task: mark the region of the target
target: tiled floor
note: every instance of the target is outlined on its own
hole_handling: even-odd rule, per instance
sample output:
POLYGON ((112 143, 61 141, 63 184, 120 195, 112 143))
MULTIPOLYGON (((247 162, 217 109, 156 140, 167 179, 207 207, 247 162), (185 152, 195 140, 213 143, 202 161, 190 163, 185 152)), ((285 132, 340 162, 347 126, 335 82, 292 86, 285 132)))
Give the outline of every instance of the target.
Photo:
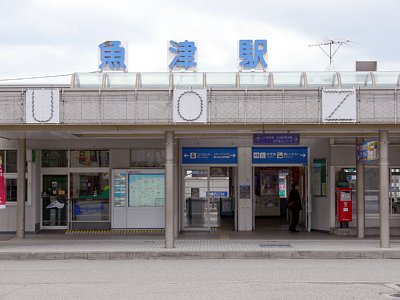
MULTIPOLYGON (((281 251, 304 250, 310 251, 317 250, 352 250, 356 251, 371 250, 380 250, 379 238, 358 239, 347 237, 340 237, 318 233, 300 233, 296 235, 286 233, 265 235, 250 233, 233 233, 211 233, 207 235, 203 233, 187 233, 182 235, 175 242, 175 248, 167 251, 272 251, 277 250, 281 251)), ((143 251, 147 252, 166 251, 164 237, 163 235, 152 236, 137 235, 74 235, 52 234, 32 234, 21 240, 14 238, 7 240, 0 240, 0 252, 51 252, 64 251, 68 252, 81 251, 143 251)), ((395 237, 391 241, 391 249, 400 250, 400 239, 395 237)))

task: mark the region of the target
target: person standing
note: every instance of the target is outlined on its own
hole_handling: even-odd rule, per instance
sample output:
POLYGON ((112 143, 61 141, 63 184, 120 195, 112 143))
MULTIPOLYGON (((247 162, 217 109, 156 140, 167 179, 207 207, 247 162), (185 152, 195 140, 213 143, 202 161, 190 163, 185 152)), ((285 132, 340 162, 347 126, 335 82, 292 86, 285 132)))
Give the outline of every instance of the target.
POLYGON ((291 222, 289 227, 289 231, 294 232, 299 232, 296 228, 297 225, 299 221, 299 214, 302 209, 301 199, 300 197, 299 190, 298 192, 299 186, 296 182, 292 184, 292 189, 289 196, 287 205, 289 210, 290 210, 291 216, 291 222))

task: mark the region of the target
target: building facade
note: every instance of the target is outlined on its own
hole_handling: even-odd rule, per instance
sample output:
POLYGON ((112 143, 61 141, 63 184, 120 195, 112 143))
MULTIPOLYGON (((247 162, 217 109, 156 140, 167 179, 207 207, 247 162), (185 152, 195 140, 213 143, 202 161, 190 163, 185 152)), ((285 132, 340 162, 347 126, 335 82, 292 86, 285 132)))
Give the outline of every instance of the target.
POLYGON ((167 228, 175 236, 181 230, 212 230, 216 228, 242 231, 287 229, 288 213, 285 205, 292 182, 299 182, 303 205, 301 223, 305 229, 358 234, 382 234, 382 228, 396 232, 400 232, 400 155, 399 102, 400 72, 314 72, 164 73, 109 73, 74 74, 70 86, 0 86, 0 147, 7 192, 7 206, 0 211, 0 232, 14 232, 24 219, 26 232, 36 232, 43 229, 84 229, 167 228), (352 187, 352 221, 345 224, 338 222, 336 192, 337 187, 352 187), (380 155, 362 164, 357 158, 357 146, 366 141, 380 141, 380 155), (17 199, 25 199, 25 215, 18 211, 17 199), (18 167, 19 163, 26 164, 25 173, 18 167), (25 187, 19 187, 24 179, 25 187))

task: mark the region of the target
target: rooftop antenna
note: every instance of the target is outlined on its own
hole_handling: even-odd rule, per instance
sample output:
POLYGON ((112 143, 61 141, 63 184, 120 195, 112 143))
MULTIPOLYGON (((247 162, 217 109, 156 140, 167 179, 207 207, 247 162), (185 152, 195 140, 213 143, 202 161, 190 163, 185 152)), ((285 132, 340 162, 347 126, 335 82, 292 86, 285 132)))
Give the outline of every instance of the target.
POLYGON ((328 56, 329 60, 329 69, 332 69, 333 58, 342 45, 346 45, 349 46, 349 43, 352 43, 352 41, 345 39, 327 39, 319 43, 307 45, 310 47, 314 47, 316 46, 318 47, 328 56), (329 47, 329 52, 323 48, 326 48, 329 47))

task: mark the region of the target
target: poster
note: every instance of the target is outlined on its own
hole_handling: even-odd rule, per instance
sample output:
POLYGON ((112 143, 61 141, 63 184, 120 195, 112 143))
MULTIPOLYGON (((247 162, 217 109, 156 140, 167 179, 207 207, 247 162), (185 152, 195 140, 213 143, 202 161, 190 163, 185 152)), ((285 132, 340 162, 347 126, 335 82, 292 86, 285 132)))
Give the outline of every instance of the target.
POLYGON ((365 162, 374 161, 379 159, 379 142, 377 141, 366 141, 362 143, 357 145, 357 158, 359 162, 365 162))
POLYGON ((129 207, 161 207, 165 206, 165 175, 161 173, 145 173, 139 174, 132 173, 128 175, 129 187, 129 207))

